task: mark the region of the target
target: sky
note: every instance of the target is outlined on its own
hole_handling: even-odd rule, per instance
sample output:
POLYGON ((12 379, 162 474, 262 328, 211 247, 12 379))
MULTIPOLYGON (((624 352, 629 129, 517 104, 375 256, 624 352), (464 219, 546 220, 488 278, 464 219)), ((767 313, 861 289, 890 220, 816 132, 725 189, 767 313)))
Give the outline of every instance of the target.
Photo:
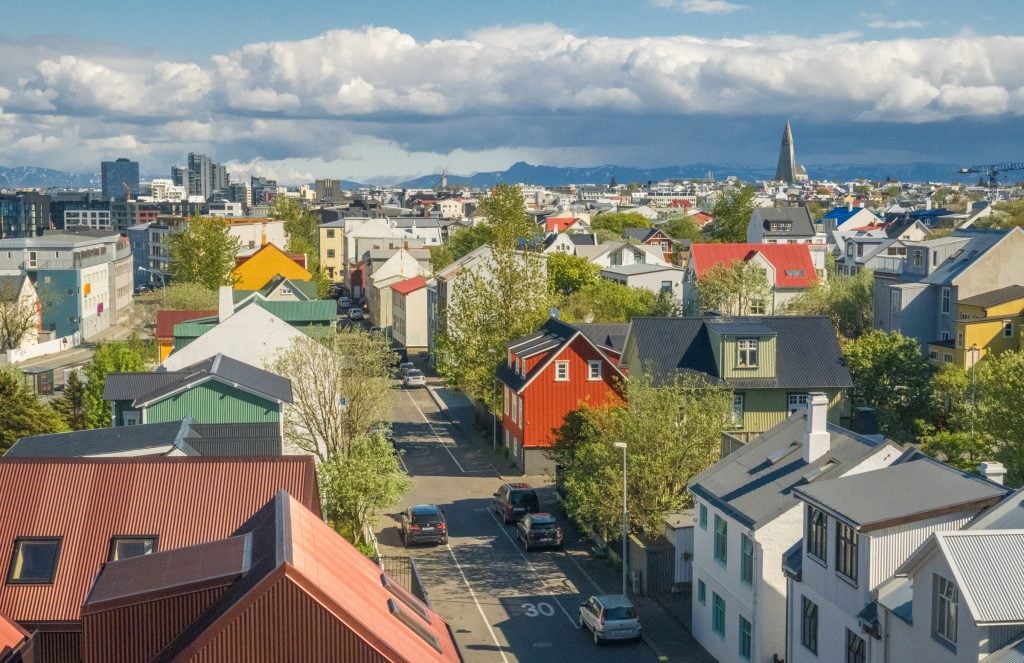
POLYGON ((792 121, 798 160, 804 163, 992 163, 1024 160, 1024 13, 1019 0, 864 0, 855 3, 800 0, 522 0, 325 2, 314 0, 225 2, 117 0, 5 0, 0 34, 0 166, 39 166, 79 172, 97 172, 99 161, 123 156, 138 160, 145 175, 164 176, 192 150, 227 164, 234 178, 260 173, 292 185, 328 176, 364 181, 447 172, 460 174, 503 169, 518 161, 557 166, 618 165, 648 167, 694 163, 774 165, 785 120, 792 121))

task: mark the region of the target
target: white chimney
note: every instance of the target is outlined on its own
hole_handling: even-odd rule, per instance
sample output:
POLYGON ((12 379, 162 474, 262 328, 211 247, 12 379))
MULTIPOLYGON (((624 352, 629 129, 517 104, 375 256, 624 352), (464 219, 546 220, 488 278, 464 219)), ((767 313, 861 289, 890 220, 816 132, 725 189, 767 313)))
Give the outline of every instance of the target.
POLYGON ((851 198, 849 201, 848 199, 847 211, 852 213, 853 209, 853 202, 851 198))
POLYGON ((826 429, 828 410, 828 398, 824 393, 818 392, 808 393, 808 401, 806 413, 806 425, 803 437, 803 459, 809 464, 820 458, 830 450, 830 435, 826 429))
POLYGON ((993 482, 1002 485, 1004 482, 1004 475, 1008 472, 1002 463, 994 461, 987 461, 980 464, 977 469, 979 474, 993 482))
POLYGON ((925 200, 925 209, 927 210, 931 210, 932 208, 932 200, 930 197, 925 200))
POLYGON ((219 289, 218 312, 218 318, 219 322, 223 322, 234 314, 233 289, 231 286, 221 286, 219 289))

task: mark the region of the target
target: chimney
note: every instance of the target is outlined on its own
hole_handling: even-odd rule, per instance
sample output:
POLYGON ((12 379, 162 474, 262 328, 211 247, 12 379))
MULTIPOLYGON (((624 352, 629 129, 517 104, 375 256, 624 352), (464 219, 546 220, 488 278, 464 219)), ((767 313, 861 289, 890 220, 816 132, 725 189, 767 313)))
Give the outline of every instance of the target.
POLYGON ((925 209, 927 210, 931 210, 932 208, 932 200, 930 197, 925 200, 925 209))
POLYGON ((231 286, 221 286, 219 289, 218 314, 218 321, 223 322, 234 314, 233 289, 231 286))
POLYGON ((830 435, 826 429, 828 409, 828 398, 824 393, 818 392, 808 393, 808 403, 806 413, 806 425, 803 437, 803 459, 809 464, 814 462, 828 452, 830 447, 830 435))
POLYGON ((853 200, 851 199, 849 201, 848 199, 847 211, 852 213, 853 209, 853 200))
POLYGON ((994 461, 987 461, 980 464, 977 469, 979 474, 983 477, 997 484, 1003 485, 1004 481, 1004 475, 1008 472, 1002 463, 994 461))

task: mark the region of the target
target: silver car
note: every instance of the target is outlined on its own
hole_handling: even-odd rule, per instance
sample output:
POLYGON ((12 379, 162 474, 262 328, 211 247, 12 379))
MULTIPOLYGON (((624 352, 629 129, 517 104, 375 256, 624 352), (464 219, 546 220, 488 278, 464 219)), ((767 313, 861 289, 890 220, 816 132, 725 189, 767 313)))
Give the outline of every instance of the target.
POLYGON ((579 621, 580 627, 591 630, 595 645, 607 640, 639 640, 641 636, 641 626, 637 612, 631 601, 625 595, 597 595, 580 604, 580 614, 579 621))
POLYGON ((406 373, 403 379, 403 385, 406 388, 421 387, 426 387, 426 379, 424 373, 417 369, 409 369, 406 373))

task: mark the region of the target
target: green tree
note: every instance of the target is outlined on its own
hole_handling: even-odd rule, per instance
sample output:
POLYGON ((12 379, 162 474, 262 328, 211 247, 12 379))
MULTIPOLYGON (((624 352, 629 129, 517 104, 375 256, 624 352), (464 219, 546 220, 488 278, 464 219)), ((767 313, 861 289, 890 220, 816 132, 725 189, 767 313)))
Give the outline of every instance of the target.
POLYGON ((819 280, 803 293, 789 302, 783 312, 788 315, 826 315, 831 318, 841 336, 848 339, 856 338, 873 328, 873 271, 863 270, 854 276, 843 276, 833 275, 827 280, 819 280))
POLYGON ((170 272, 175 281, 197 283, 208 289, 215 289, 223 285, 232 285, 234 278, 232 272, 236 263, 236 256, 240 243, 238 238, 231 235, 228 226, 217 218, 195 216, 190 219, 182 232, 171 234, 168 238, 169 251, 172 258, 170 272))
POLYGON ((748 225, 754 209, 754 190, 748 186, 721 193, 711 211, 713 218, 709 232, 711 238, 715 241, 729 243, 746 242, 748 225))
POLYGON ((974 413, 974 392, 969 372, 954 363, 942 364, 934 373, 931 381, 932 405, 931 424, 939 431, 963 432, 969 430, 975 422, 974 413))
POLYGON ((37 326, 39 322, 39 314, 34 303, 19 298, 19 294, 10 278, 0 282, 0 352, 19 347, 25 339, 37 326))
POLYGON ((87 413, 85 402, 85 385, 80 379, 78 370, 73 370, 69 374, 61 397, 53 402, 52 406, 61 416, 71 430, 82 430, 88 428, 87 413))
POLYGON ((23 381, 22 377, 17 371, 8 368, 0 370, 0 453, 5 452, 21 437, 67 431, 67 426, 59 414, 39 399, 23 381))
POLYGON ((872 330, 845 345, 844 352, 854 385, 854 399, 857 404, 873 407, 878 414, 883 432, 897 441, 908 442, 913 440, 918 427, 927 418, 931 401, 931 381, 932 369, 921 353, 918 342, 895 331, 887 333, 879 330, 872 330))
POLYGON ((711 386, 697 378, 678 378, 663 386, 654 386, 648 377, 642 375, 629 377, 626 387, 626 404, 611 407, 583 408, 567 416, 557 435, 551 457, 562 469, 562 486, 567 514, 583 527, 607 535, 618 531, 621 515, 622 455, 612 443, 625 442, 628 448, 627 488, 630 531, 652 534, 661 532, 663 516, 686 507, 691 501, 686 489, 689 480, 718 460, 721 435, 731 407, 731 391, 711 386))
POLYGON ((565 253, 556 252, 549 255, 547 261, 547 275, 553 291, 561 295, 568 295, 578 291, 582 288, 595 285, 600 279, 600 267, 585 258, 565 253))
POLYGON ((966 472, 976 472, 979 464, 984 461, 993 459, 994 445, 992 439, 986 434, 977 434, 967 431, 938 431, 932 435, 923 437, 921 448, 923 452, 966 472))
POLYGON ((621 237, 626 228, 648 228, 652 227, 652 223, 641 214, 634 212, 613 212, 598 215, 593 218, 591 224, 591 228, 595 231, 603 230, 614 233, 616 237, 621 237))
POLYGON ((377 515, 382 509, 393 507, 412 486, 412 481, 404 472, 391 444, 380 435, 359 435, 351 441, 346 454, 334 454, 317 465, 317 474, 323 517, 365 553, 369 553, 364 531, 375 523, 377 515))
POLYGON ((699 305, 702 311, 717 311, 724 314, 741 315, 761 314, 768 313, 768 304, 771 294, 771 290, 765 270, 757 262, 736 260, 728 264, 724 263, 716 264, 701 275, 697 282, 699 305))
POLYGON ((1024 484, 1024 410, 1021 406, 1021 386, 1024 382, 1024 352, 1007 351, 997 355, 991 353, 974 366, 977 391, 977 426, 979 431, 990 436, 997 444, 997 458, 1006 465, 1008 473, 1007 480, 1011 485, 1018 486, 1024 484))
POLYGON ((318 298, 326 298, 330 291, 331 281, 320 264, 319 253, 319 217, 314 213, 305 209, 298 199, 286 197, 277 197, 271 205, 270 217, 282 221, 287 238, 286 251, 293 253, 300 253, 306 255, 308 268, 317 287, 318 298))
POLYGON ((670 237, 677 240, 688 240, 695 243, 701 242, 703 238, 700 227, 693 218, 692 216, 677 216, 669 219, 660 228, 670 237))
POLYGON ((145 293, 134 298, 129 316, 130 324, 134 329, 148 332, 150 336, 154 330, 157 312, 163 310, 218 310, 218 293, 216 289, 210 289, 199 283, 181 282, 172 282, 162 289, 145 293))
POLYGON ((571 322, 628 322, 635 317, 658 315, 659 298, 652 291, 631 287, 605 279, 599 279, 596 283, 585 286, 579 290, 561 298, 559 304, 562 319, 571 322))
POLYGON ((111 426, 111 403, 103 399, 103 394, 106 378, 109 373, 142 371, 145 367, 145 350, 140 340, 103 342, 97 345, 91 360, 84 370, 86 380, 83 390, 83 401, 85 412, 85 428, 102 428, 111 426))

